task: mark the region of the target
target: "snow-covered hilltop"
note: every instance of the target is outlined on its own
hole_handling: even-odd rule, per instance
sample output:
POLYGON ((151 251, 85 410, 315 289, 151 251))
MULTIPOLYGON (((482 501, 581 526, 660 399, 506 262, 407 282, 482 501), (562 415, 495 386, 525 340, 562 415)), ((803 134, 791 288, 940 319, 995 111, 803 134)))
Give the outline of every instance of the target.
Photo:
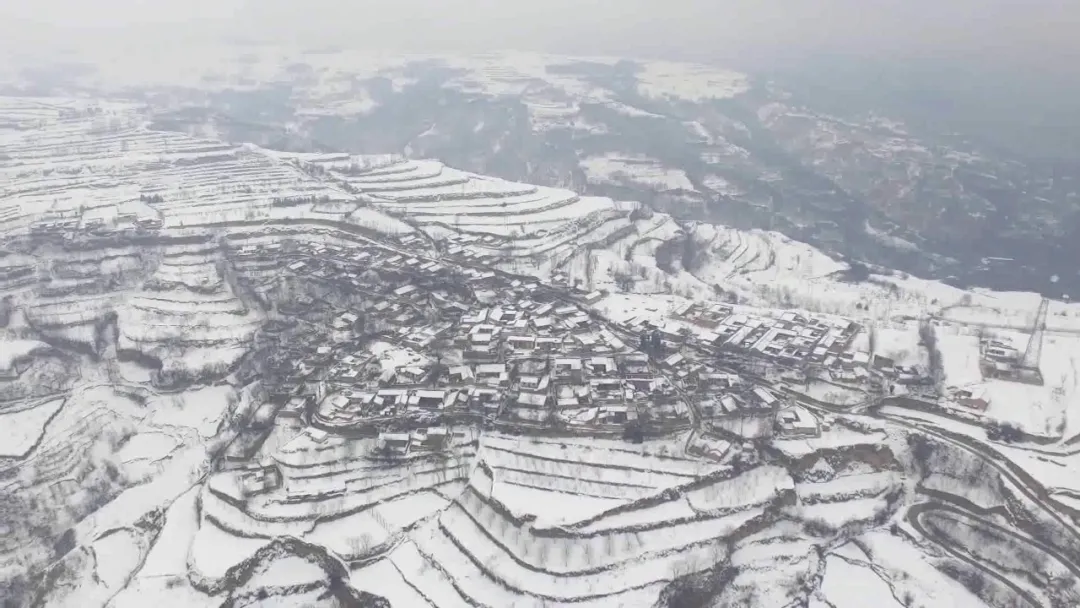
MULTIPOLYGON (((962 290, 881 268, 850 264, 780 234, 677 219, 652 205, 496 178, 402 155, 283 151, 164 130, 152 106, 94 99, 0 97, 0 583, 18 605, 139 606, 151 605, 506 606, 866 606, 1075 605, 1080 593, 1075 441, 1080 435, 1080 307, 1027 294, 962 290)), ((605 155, 588 178, 616 180, 623 169, 650 159, 605 155)), ((709 72, 706 95, 735 96, 744 84, 735 76, 709 72)), ((665 95, 676 75, 669 69, 653 72, 642 94, 665 95)), ((489 77, 508 86, 524 77, 492 69, 489 77)), ((650 179, 687 187, 653 165, 650 179)))

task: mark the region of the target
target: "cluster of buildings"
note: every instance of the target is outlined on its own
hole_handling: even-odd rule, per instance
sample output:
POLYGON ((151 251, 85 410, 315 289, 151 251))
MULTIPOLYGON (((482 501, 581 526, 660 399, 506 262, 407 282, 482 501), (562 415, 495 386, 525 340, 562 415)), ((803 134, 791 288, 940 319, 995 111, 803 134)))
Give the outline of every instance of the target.
POLYGON ((273 255, 286 258, 284 274, 307 280, 344 283, 358 295, 351 308, 333 311, 327 340, 295 355, 293 378, 318 388, 290 399, 283 413, 312 410, 311 421, 321 428, 344 432, 360 429, 423 425, 457 416, 468 416, 499 424, 556 425, 571 428, 622 425, 643 415, 660 424, 689 424, 689 411, 663 372, 644 354, 630 352, 626 338, 579 306, 573 298, 563 298, 538 283, 471 268, 452 268, 445 264, 372 247, 301 243, 290 245, 244 246, 235 251, 238 258, 273 255))
POLYGON ((752 376, 766 376, 774 372, 781 372, 799 381, 815 378, 853 387, 880 384, 916 385, 930 382, 928 370, 899 364, 891 358, 855 346, 855 339, 863 327, 848 319, 829 316, 821 317, 789 311, 773 316, 761 316, 739 311, 722 303, 705 304, 690 302, 675 310, 665 319, 658 321, 648 317, 632 318, 624 323, 628 331, 652 336, 669 351, 676 350, 664 360, 680 379, 692 379, 695 374, 710 374, 708 366, 695 363, 687 348, 724 357, 752 376))
MULTIPOLYGON (((635 423, 665 430, 688 427, 696 415, 703 423, 720 425, 736 419, 759 422, 782 434, 805 435, 818 432, 814 417, 791 406, 788 392, 776 392, 763 369, 826 370, 833 382, 858 384, 874 374, 908 373, 886 359, 850 348, 861 327, 850 320, 785 312, 774 317, 756 316, 723 304, 688 303, 661 320, 644 316, 614 324, 587 308, 605 294, 577 292, 439 258, 414 256, 401 252, 419 244, 406 236, 399 251, 363 244, 304 242, 247 245, 236 250, 237 259, 282 259, 283 270, 265 271, 265 278, 278 282, 281 274, 296 280, 321 283, 354 295, 328 313, 326 339, 295 355, 292 375, 308 388, 291 396, 281 411, 286 415, 306 414, 317 429, 344 434, 381 433, 390 454, 409 452, 410 446, 432 444, 416 431, 466 421, 539 430, 547 428, 588 433, 611 431, 635 423)), ((474 249, 453 241, 446 253, 461 256, 474 249)))
POLYGON ((820 366, 830 369, 864 367, 869 360, 869 354, 848 351, 848 347, 860 329, 859 325, 847 319, 836 317, 813 317, 790 311, 775 317, 762 317, 736 311, 728 305, 717 303, 706 305, 692 301, 673 311, 672 318, 683 323, 667 323, 658 328, 666 337, 675 338, 681 334, 691 336, 702 345, 740 352, 787 367, 820 366))
POLYGON ((140 214, 133 212, 121 212, 109 218, 98 215, 85 214, 78 208, 69 210, 48 212, 29 226, 31 236, 43 238, 60 238, 71 240, 87 236, 136 236, 141 234, 154 233, 161 229, 163 225, 162 219, 156 214, 140 214))
POLYGON ((372 349, 348 353, 327 369, 325 398, 321 400, 314 420, 328 428, 345 428, 386 422, 404 416, 422 421, 458 415, 475 416, 496 423, 592 427, 608 424, 624 424, 644 414, 656 421, 687 423, 689 414, 662 372, 643 353, 631 353, 623 339, 575 306, 539 302, 528 297, 529 287, 508 285, 501 302, 477 306, 453 322, 436 317, 427 324, 416 324, 383 335, 382 357, 374 355, 372 349), (402 362, 389 366, 387 358, 402 362))
POLYGON ((982 378, 991 378, 1035 385, 1042 385, 1044 381, 1037 364, 1029 364, 1025 362, 1025 354, 1020 351, 1010 344, 999 339, 991 338, 980 339, 979 349, 980 357, 979 365, 982 378))

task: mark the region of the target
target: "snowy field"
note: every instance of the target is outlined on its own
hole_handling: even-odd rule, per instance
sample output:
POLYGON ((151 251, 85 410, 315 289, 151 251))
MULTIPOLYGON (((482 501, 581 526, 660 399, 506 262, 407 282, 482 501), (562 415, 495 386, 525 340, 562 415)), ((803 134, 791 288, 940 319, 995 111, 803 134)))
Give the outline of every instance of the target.
POLYGON ((650 62, 645 65, 645 69, 638 74, 638 91, 645 96, 664 97, 693 101, 702 101, 734 97, 749 90, 749 82, 745 75, 735 72, 702 65, 693 65, 664 62, 650 62))
POLYGON ((0 426, 4 431, 4 440, 0 447, 0 457, 17 458, 24 458, 43 437, 48 423, 64 404, 64 399, 57 399, 40 404, 18 411, 0 413, 0 426))
MULTIPOLYGON (((394 461, 377 455, 374 437, 345 438, 282 422, 248 465, 210 467, 261 398, 223 383, 174 393, 157 392, 143 376, 79 360, 92 374, 67 397, 0 412, 0 426, 12 432, 0 452, 0 493, 28 512, 63 497, 56 533, 70 528, 77 548, 57 557, 30 520, 4 534, 31 547, 0 563, 0 573, 22 566, 17 560, 65 564, 56 605, 139 605, 139 590, 153 603, 199 605, 240 571, 245 589, 307 583, 338 567, 358 586, 407 605, 578 606, 656 605, 674 580, 724 564, 735 567, 734 579, 721 591, 725 605, 795 605, 804 583, 821 575, 809 605, 972 605, 972 595, 933 566, 925 549, 888 528, 905 475, 884 445, 903 451, 902 438, 876 418, 823 414, 831 426, 818 437, 769 439, 771 420, 746 421, 762 439, 737 448, 722 440, 723 464, 687 454, 688 435, 641 443, 583 438, 531 438, 457 428, 453 448, 394 461), (284 536, 308 544, 324 565, 294 555, 266 557, 284 536), (257 466, 272 482, 252 489, 252 475, 257 466), (771 444, 768 465, 758 457, 764 442, 771 444)), ((917 322, 933 316, 948 386, 984 391, 991 402, 983 416, 1053 440, 1079 436, 1074 307, 1054 303, 1042 360, 1043 388, 981 378, 977 334, 987 330, 1020 346, 1039 300, 1024 294, 968 293, 896 274, 857 284, 840 280, 848 265, 772 232, 677 224, 664 214, 639 212, 638 205, 473 175, 433 162, 386 155, 288 154, 151 131, 140 109, 117 103, 92 113, 84 102, 5 102, 17 123, 36 124, 33 137, 15 128, 0 134, 5 151, 0 176, 28 189, 0 195, 0 220, 5 234, 24 233, 42 208, 62 215, 86 206, 94 220, 113 222, 130 213, 188 237, 230 221, 262 230, 262 222, 328 222, 396 234, 423 227, 440 246, 424 250, 448 265, 456 257, 567 283, 606 291, 593 308, 615 321, 648 319, 668 329, 690 328, 671 313, 686 302, 734 298, 733 314, 768 319, 795 309, 826 319, 856 317, 872 325, 858 343, 903 365, 928 365, 917 322), (659 265, 662 244, 689 238, 700 244, 703 262, 684 269, 680 258, 659 265)), ((237 362, 266 318, 229 279, 216 241, 163 247, 145 259, 122 247, 109 254, 75 254, 47 270, 56 273, 14 324, 56 327, 95 345, 98 324, 116 311, 120 348, 134 348, 192 372, 237 362), (136 285, 122 282, 136 269, 146 270, 136 285)), ((996 446, 1070 505, 1080 495, 1068 446, 996 446)), ((742 85, 738 75, 655 66, 644 70, 646 95, 661 86, 688 100, 737 95, 742 85)), ((481 60, 446 86, 518 91, 543 61, 507 73, 481 60)), ((428 362, 424 354, 381 340, 369 348, 384 369, 428 362)), ((36 341, 2 341, 2 365, 41 348, 36 341)), ((642 174, 660 187, 682 189, 690 181, 654 166, 642 174)), ((904 414, 977 437, 982 428, 928 414, 904 414)), ((588 84, 568 75, 560 82, 567 92, 605 102, 588 84)), ((597 171, 610 177, 640 160, 607 158, 597 171)), ((265 79, 277 77, 272 65, 253 60, 249 69, 265 79)), ((929 477, 927 489, 948 489, 948 477, 929 477)), ((347 113, 371 110, 361 95, 347 113)), ((328 90, 345 98, 344 83, 328 90)))
MULTIPOLYGON (((945 324, 937 329, 938 340, 942 354, 947 386, 969 390, 983 396, 989 403, 984 414, 987 419, 1012 425, 1034 435, 1067 439, 1080 434, 1080 391, 1078 385, 1077 365, 1080 358, 1080 335, 1049 333, 1044 340, 1040 362, 1044 385, 1036 386, 997 379, 984 379, 979 367, 979 337, 972 327, 945 324)), ((1026 334, 1005 330, 991 330, 995 338, 1007 341, 1023 349, 1028 338, 1026 334)))
MULTIPOLYGON (((6 130, 0 137, 7 160, 0 161, 0 179, 19 179, 21 190, 0 196, 0 230, 26 229, 30 216, 45 212, 61 214, 90 208, 88 218, 115 221, 122 211, 141 219, 159 219, 165 227, 181 228, 220 222, 264 220, 275 216, 274 201, 293 200, 320 200, 354 205, 355 197, 337 185, 307 175, 285 155, 272 154, 253 145, 235 146, 178 133, 151 130, 145 110, 131 104, 54 100, 39 101, 0 97, 0 113, 7 115, 32 110, 38 117, 38 130, 6 130), (142 197, 153 197, 153 203, 141 203, 142 197)), ((397 220, 384 216, 357 219, 357 223, 393 231, 397 220)))
POLYGON ((31 357, 36 353, 46 350, 50 347, 43 342, 37 340, 0 338, 0 370, 6 370, 12 368, 16 360, 31 357))
POLYGON ((581 160, 580 164, 590 182, 607 183, 631 182, 643 185, 660 191, 675 190, 694 191, 694 187, 683 171, 664 167, 660 161, 646 157, 631 157, 609 154, 610 155, 588 157, 581 160))

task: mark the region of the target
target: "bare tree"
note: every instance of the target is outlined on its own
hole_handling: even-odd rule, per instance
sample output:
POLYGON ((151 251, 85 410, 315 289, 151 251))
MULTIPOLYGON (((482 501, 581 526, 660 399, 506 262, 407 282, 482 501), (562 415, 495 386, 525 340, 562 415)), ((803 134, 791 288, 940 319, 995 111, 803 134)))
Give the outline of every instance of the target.
POLYGON ((613 534, 607 534, 604 538, 604 549, 605 555, 610 556, 614 553, 615 549, 615 538, 613 534))
POLYGON ((935 328, 929 319, 925 319, 920 323, 919 330, 920 346, 926 349, 928 353, 930 368, 930 373, 934 383, 935 389, 939 395, 942 391, 945 376, 944 371, 942 354, 938 345, 935 328))
POLYGON ((566 539, 562 539, 562 541, 560 544, 561 555, 563 560, 563 565, 569 566, 572 555, 573 545, 566 539))
POLYGON ((584 544, 583 549, 583 555, 584 561, 587 566, 591 566, 594 562, 594 552, 591 539, 583 539, 584 544))

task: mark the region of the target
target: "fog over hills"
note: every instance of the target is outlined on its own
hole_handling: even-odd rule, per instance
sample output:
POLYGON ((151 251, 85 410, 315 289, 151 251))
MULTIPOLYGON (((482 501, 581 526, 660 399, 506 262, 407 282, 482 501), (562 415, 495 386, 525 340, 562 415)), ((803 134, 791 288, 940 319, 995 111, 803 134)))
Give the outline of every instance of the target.
POLYGON ((1077 175, 1061 153, 1042 159, 982 138, 936 129, 931 113, 892 112, 868 96, 844 101, 830 87, 699 63, 530 53, 397 54, 248 44, 198 47, 117 49, 8 66, 0 76, 0 578, 4 606, 949 606, 1074 606, 1080 603, 1080 373, 1080 306, 1060 297, 1077 291, 1077 175))
MULTIPOLYGON (((1039 158, 982 138, 934 129, 946 115, 924 112, 911 122, 875 109, 871 94, 841 104, 836 93, 753 78, 734 71, 672 63, 515 54, 448 57, 383 55, 332 50, 307 54, 253 45, 179 56, 174 53, 112 56, 74 80, 85 89, 139 94, 164 109, 159 118, 171 128, 213 132, 232 140, 287 145, 291 149, 403 154, 438 158, 467 170, 650 203, 680 219, 773 229, 850 259, 965 285, 1040 291, 1056 296, 1075 294, 1080 277, 1067 261, 1074 258, 1080 221, 1077 166, 1065 157, 1039 158)), ((24 73, 24 85, 49 91, 50 73, 24 73)))

